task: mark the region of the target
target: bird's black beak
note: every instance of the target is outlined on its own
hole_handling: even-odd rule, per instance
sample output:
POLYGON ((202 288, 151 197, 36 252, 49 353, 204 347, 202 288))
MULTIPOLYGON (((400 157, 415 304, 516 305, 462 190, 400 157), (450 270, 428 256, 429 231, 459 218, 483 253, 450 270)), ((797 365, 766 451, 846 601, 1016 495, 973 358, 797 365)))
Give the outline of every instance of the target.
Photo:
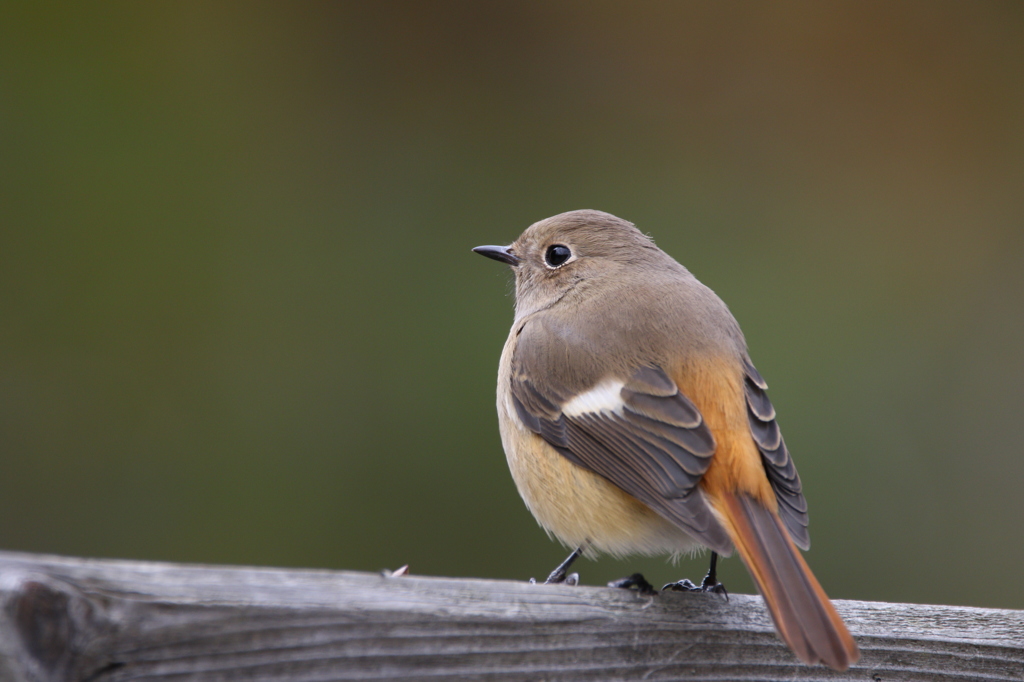
POLYGON ((488 245, 489 246, 479 246, 472 249, 472 251, 492 259, 503 262, 512 266, 516 266, 521 263, 521 259, 510 252, 509 247, 488 245))

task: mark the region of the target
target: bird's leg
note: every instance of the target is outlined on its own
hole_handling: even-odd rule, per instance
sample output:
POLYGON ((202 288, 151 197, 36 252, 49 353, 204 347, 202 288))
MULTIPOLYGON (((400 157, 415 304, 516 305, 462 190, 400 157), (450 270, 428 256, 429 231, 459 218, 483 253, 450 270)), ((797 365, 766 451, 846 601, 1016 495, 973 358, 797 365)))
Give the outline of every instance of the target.
MULTIPOLYGON (((571 566, 584 552, 586 545, 584 544, 579 547, 575 550, 557 567, 551 572, 543 584, 559 584, 564 583, 570 585, 576 585, 579 581, 579 577, 578 573, 574 573, 568 574, 567 571, 571 566)), ((535 579, 531 578, 531 583, 536 583, 535 579)))
POLYGON ((700 587, 703 592, 709 592, 717 594, 723 594, 728 601, 728 593, 724 585, 717 580, 717 568, 718 554, 715 552, 711 552, 711 556, 709 570, 702 582, 700 587))
POLYGON ((699 586, 688 579, 685 579, 675 583, 670 583, 663 586, 662 590, 682 591, 701 592, 719 594, 724 595, 728 601, 728 594, 726 588, 717 579, 717 568, 718 554, 712 551, 709 570, 699 586))

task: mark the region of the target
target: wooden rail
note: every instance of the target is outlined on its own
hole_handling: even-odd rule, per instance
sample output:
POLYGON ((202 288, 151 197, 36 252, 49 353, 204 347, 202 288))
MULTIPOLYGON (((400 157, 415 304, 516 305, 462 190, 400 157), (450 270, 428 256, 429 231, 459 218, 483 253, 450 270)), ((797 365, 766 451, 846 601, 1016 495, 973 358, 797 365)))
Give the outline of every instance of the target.
POLYGON ((732 595, 728 602, 707 595, 674 593, 650 597, 612 588, 529 585, 525 582, 382 575, 340 571, 223 567, 72 558, 0 552, 0 678, 3 682, 159 680, 286 680, 299 682, 337 680, 838 680, 1024 680, 1024 611, 837 600, 835 604, 861 645, 862 659, 852 670, 842 674, 800 664, 778 640, 759 596, 732 595))

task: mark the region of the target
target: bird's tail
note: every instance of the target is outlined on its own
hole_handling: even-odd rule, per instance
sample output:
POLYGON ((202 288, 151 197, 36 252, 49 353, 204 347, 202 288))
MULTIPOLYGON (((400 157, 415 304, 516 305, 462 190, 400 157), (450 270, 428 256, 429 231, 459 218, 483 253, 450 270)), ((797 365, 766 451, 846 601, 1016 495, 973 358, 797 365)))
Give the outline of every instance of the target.
POLYGON ((726 494, 719 497, 716 508, 723 517, 731 538, 767 605, 780 636, 801 661, 810 664, 821 662, 838 671, 846 670, 859 659, 859 650, 853 638, 791 539, 778 516, 753 499, 743 494, 726 494))

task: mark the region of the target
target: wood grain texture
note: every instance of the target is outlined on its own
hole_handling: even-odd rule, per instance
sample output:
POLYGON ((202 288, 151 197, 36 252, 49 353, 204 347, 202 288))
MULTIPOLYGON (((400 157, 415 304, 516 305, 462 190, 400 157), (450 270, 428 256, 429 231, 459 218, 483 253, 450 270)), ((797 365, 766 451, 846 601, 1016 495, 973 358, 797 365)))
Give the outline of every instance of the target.
POLYGON ((734 594, 728 603, 707 595, 672 593, 650 598, 611 588, 530 585, 524 582, 416 577, 387 578, 368 573, 207 566, 82 559, 0 552, 0 681, 241 680, 552 680, 1024 680, 1024 612, 963 607, 835 601, 864 653, 855 668, 843 674, 799 664, 774 633, 760 597, 734 594))

